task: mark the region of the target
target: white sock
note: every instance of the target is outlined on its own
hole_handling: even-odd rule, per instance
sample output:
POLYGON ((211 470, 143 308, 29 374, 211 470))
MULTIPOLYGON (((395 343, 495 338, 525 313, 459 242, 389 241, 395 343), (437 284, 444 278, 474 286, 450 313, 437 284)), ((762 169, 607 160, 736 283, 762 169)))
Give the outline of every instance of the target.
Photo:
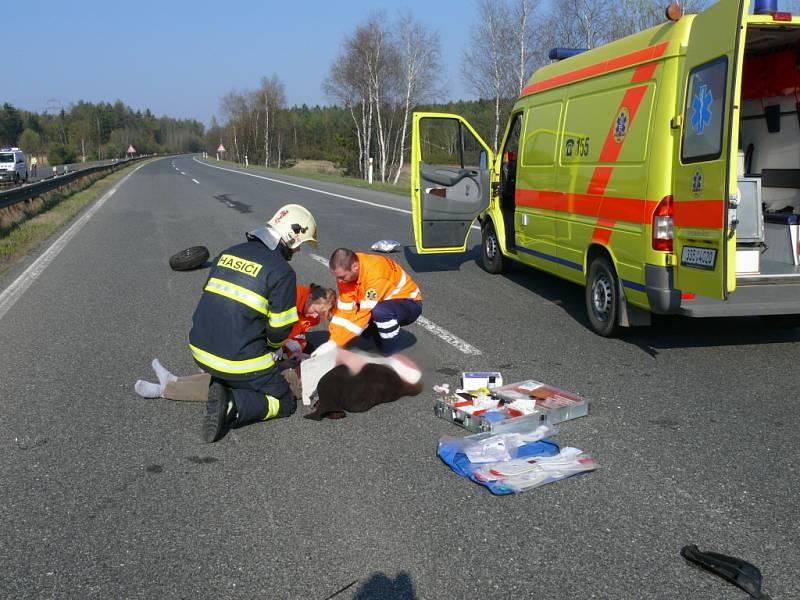
POLYGON ((151 364, 157 376, 159 383, 163 388, 169 382, 177 381, 177 377, 166 369, 159 361, 156 357, 151 364))
POLYGON ((163 396, 164 387, 162 385, 141 380, 137 380, 134 387, 137 394, 145 398, 157 398, 163 396))

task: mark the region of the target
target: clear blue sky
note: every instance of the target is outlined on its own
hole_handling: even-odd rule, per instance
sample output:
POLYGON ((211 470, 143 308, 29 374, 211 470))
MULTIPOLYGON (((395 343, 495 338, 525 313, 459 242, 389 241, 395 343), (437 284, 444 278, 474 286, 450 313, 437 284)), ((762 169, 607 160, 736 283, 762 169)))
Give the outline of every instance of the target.
POLYGON ((218 114, 219 98, 232 89, 256 88, 261 77, 276 74, 285 84, 289 104, 330 104, 319 88, 345 37, 372 12, 382 10, 394 20, 400 9, 409 9, 416 18, 440 33, 444 68, 443 79, 452 99, 471 97, 461 82, 460 66, 464 43, 475 18, 474 4, 469 0, 378 0, 372 1, 330 0, 204 1, 136 0, 125 2, 76 1, 46 2, 16 2, 5 6, 3 21, 4 74, 0 88, 0 103, 9 102, 20 108, 42 112, 55 100, 66 106, 81 99, 94 102, 120 99, 135 109, 150 108, 156 115, 197 118, 207 124, 213 114, 218 114), (15 17, 17 8, 24 12, 15 17))

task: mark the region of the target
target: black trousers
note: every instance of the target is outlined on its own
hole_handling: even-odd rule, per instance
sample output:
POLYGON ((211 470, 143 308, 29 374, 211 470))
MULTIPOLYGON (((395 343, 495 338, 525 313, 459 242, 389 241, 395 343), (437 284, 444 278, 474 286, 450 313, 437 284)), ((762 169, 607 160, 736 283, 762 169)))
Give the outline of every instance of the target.
POLYGON ((255 377, 243 380, 239 379, 232 380, 213 377, 212 380, 232 389, 238 415, 232 426, 239 426, 254 422, 273 418, 289 416, 296 411, 296 403, 287 382, 280 372, 278 368, 274 367, 260 373, 255 377), (276 401, 280 404, 275 406, 276 401))

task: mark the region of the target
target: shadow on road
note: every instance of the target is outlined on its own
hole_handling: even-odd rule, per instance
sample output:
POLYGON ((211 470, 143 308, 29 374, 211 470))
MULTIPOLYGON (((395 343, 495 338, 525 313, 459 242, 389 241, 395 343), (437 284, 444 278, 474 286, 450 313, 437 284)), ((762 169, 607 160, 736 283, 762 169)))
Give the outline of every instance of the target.
POLYGON ((411 578, 407 572, 403 571, 398 574, 397 578, 392 578, 383 573, 377 573, 371 576, 357 591, 353 598, 356 600, 415 600, 416 596, 411 578))
MULTIPOLYGON (((757 317, 707 318, 701 319, 670 315, 652 315, 652 326, 623 329, 620 337, 621 341, 634 345, 653 357, 658 356, 658 350, 677 348, 727 346, 800 342, 800 328, 774 328, 765 326, 763 320, 757 317)), ((562 309, 574 320, 590 330, 585 305, 585 288, 565 281, 553 275, 516 263, 509 271, 501 276, 562 309)))
POLYGON ((458 271, 461 265, 470 262, 479 262, 480 258, 480 246, 476 246, 469 250, 463 253, 420 255, 410 246, 404 246, 403 250, 405 258, 412 269, 416 272, 426 273, 435 272, 458 271))

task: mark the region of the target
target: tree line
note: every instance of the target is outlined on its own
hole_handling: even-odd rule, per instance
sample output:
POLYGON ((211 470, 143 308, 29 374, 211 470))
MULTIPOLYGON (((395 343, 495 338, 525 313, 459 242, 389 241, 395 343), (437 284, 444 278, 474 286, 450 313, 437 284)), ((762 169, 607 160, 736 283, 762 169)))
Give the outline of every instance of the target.
POLYGON ((93 103, 81 101, 66 108, 60 107, 41 113, 19 109, 6 102, 0 109, 0 147, 18 146, 29 156, 46 157, 50 164, 64 164, 87 160, 100 160, 124 157, 131 144, 139 154, 195 152, 203 149, 205 141, 205 129, 203 124, 195 120, 154 116, 150 110, 136 111, 119 100, 114 103, 93 103))
MULTIPOLYGON (((232 160, 276 167, 292 166, 297 159, 320 159, 332 161, 349 175, 366 178, 371 158, 376 180, 397 182, 409 156, 410 118, 414 110, 453 112, 468 118, 490 145, 497 149, 509 111, 535 69, 547 63, 549 48, 566 47, 589 49, 664 22, 665 0, 563 0, 547 3, 540 0, 474 0, 474 20, 462 52, 460 76, 477 99, 442 102, 449 94, 442 87, 441 45, 438 33, 405 12, 392 19, 385 13, 373 13, 342 39, 340 53, 332 59, 327 78, 321 83, 324 94, 334 105, 287 107, 285 87, 277 75, 262 80, 256 89, 229 92, 221 100, 221 122, 214 118, 207 134, 207 150, 213 153, 222 142, 232 160)), ((683 0, 685 12, 698 12, 710 4, 712 0, 683 0)))

